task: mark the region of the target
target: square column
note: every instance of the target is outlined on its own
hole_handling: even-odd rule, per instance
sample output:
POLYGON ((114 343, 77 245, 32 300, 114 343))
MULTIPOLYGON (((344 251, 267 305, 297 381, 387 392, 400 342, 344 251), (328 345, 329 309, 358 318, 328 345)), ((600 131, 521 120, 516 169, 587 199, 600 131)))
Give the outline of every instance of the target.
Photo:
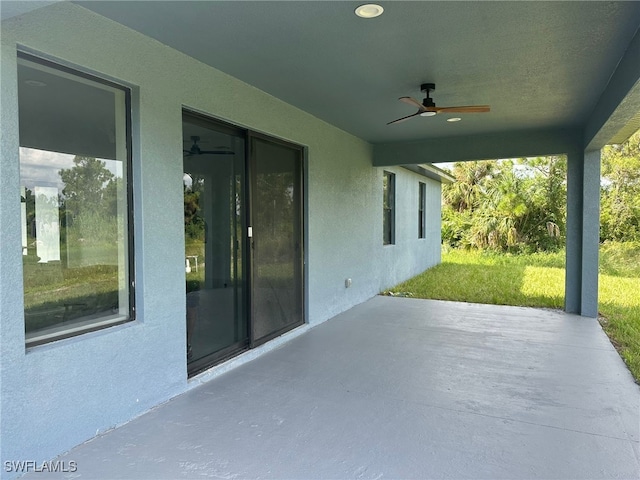
POLYGON ((600 194, 600 150, 585 152, 568 153, 567 190, 567 229, 566 252, 565 309, 568 313, 575 313, 589 317, 597 317, 598 311, 599 224, 600 194))

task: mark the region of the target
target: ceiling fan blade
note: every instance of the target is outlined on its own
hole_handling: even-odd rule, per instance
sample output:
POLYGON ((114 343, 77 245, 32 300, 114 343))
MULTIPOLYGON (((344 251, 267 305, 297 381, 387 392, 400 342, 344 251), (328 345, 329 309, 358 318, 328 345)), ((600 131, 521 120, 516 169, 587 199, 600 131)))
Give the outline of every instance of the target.
POLYGON ((235 154, 235 152, 228 150, 216 150, 208 151, 202 150, 198 153, 200 154, 204 154, 225 155, 230 155, 235 154))
POLYGON ((484 113, 490 111, 490 106, 486 105, 480 105, 476 106, 468 106, 446 107, 435 107, 435 111, 439 113, 484 113))
POLYGON ((420 111, 419 111, 411 115, 397 119, 393 121, 387 123, 387 125, 389 125, 399 123, 407 120, 411 118, 419 115, 424 112, 420 111))
POLYGON ((425 107, 418 101, 411 97, 400 97, 399 100, 410 105, 417 107, 421 112, 425 111, 425 107))

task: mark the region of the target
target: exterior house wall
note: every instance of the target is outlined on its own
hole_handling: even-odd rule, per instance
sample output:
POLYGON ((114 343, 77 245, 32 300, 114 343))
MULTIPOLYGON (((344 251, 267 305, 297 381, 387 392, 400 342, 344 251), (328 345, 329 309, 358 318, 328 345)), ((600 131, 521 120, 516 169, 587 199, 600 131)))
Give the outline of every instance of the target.
POLYGON ((379 281, 378 290, 382 291, 424 271, 428 267, 441 262, 441 183, 404 169, 391 167, 383 169, 396 174, 396 192, 395 245, 385 245, 382 250, 382 256, 378 264, 379 272, 378 277, 379 281), (426 237, 422 239, 418 238, 418 210, 419 182, 425 183, 426 187, 426 237))
POLYGON ((373 167, 371 145, 259 90, 131 30, 65 1, 2 23, 2 65, 0 195, 0 341, 1 461, 48 459, 97 434, 134 417, 190 387, 186 372, 182 158, 182 107, 188 108, 306 146, 307 323, 316 325, 440 261, 440 183, 396 166, 389 170, 397 174, 396 246, 382 246, 382 169, 373 167), (131 87, 133 108, 134 221, 137 317, 136 321, 26 350, 23 315, 16 53, 18 47, 131 87), (417 208, 418 180, 427 184, 428 240, 417 239, 417 208), (353 286, 345 289, 345 278, 352 278, 353 286))

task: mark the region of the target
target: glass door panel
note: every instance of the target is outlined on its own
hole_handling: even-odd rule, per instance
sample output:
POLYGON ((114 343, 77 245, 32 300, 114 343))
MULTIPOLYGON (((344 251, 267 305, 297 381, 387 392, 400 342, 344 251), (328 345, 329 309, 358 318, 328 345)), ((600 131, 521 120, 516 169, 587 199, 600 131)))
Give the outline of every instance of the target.
POLYGON ((252 305, 251 328, 253 345, 259 344, 285 331, 303 323, 302 226, 302 149, 258 136, 253 134, 250 138, 251 146, 251 223, 253 232, 252 245, 252 305))
POLYGON ((185 252, 187 355, 189 372, 194 373, 248 346, 246 284, 243 235, 245 222, 244 194, 245 174, 245 144, 244 133, 186 114, 183 123, 184 206, 185 252))

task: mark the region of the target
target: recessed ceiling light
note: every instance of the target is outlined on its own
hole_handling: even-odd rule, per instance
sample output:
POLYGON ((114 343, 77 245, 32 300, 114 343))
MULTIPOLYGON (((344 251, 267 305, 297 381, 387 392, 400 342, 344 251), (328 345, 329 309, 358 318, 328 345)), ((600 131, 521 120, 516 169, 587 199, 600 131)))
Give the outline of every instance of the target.
POLYGON ((47 84, 44 82, 36 80, 25 80, 25 84, 26 84, 32 87, 45 87, 47 84))
POLYGON ((358 16, 362 18, 374 18, 380 16, 384 12, 384 8, 382 6, 375 4, 364 4, 356 8, 355 13, 358 16))
POLYGON ((461 118, 459 117, 451 117, 453 118, 449 118, 448 117, 447 122, 456 122, 461 121, 461 118))
POLYGON ((420 113, 420 116, 427 117, 434 116, 438 113, 437 112, 431 111, 427 111, 420 113))

